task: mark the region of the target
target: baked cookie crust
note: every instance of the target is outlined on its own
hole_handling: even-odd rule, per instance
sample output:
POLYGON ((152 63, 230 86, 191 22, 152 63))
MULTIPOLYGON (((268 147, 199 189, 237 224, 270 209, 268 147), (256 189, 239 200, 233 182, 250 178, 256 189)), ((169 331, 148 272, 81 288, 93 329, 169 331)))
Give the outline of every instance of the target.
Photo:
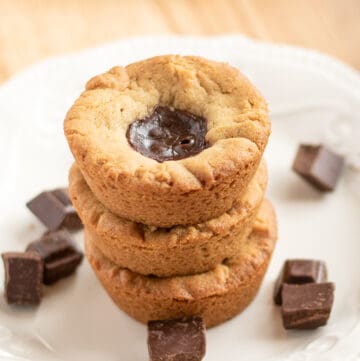
POLYGON ((245 190, 259 165, 270 131, 267 105, 263 98, 245 76, 229 65, 191 56, 168 55, 152 58, 122 67, 116 67, 105 73, 92 78, 86 85, 86 89, 68 112, 64 124, 64 130, 71 150, 89 186, 98 199, 116 215, 137 222, 160 227, 170 227, 174 225, 196 224, 219 216, 228 210, 245 190), (188 158, 160 163, 135 151, 127 141, 126 134, 128 127, 133 121, 146 117, 159 105, 187 111, 207 119, 206 140, 209 146, 198 154, 188 158))
POLYGON ((253 231, 237 256, 223 264, 219 264, 212 271, 190 276, 162 278, 143 276, 116 265, 106 257, 87 236, 85 241, 87 257, 98 278, 115 303, 124 311, 134 318, 144 323, 154 319, 169 319, 197 315, 203 318, 207 327, 213 327, 235 316, 248 306, 256 295, 268 266, 277 238, 276 216, 272 207, 268 201, 264 201, 253 227, 253 231))
POLYGON ((232 208, 219 217, 199 224, 186 226, 176 226, 169 228, 158 228, 129 221, 114 215, 101 204, 92 193, 76 164, 71 169, 69 177, 69 190, 73 204, 85 226, 86 237, 100 249, 102 253, 116 264, 140 274, 164 277, 179 275, 189 275, 203 272, 213 269, 218 264, 238 253, 251 231, 253 223, 264 198, 267 182, 267 170, 265 162, 262 162, 250 183, 246 192, 240 197, 232 208))

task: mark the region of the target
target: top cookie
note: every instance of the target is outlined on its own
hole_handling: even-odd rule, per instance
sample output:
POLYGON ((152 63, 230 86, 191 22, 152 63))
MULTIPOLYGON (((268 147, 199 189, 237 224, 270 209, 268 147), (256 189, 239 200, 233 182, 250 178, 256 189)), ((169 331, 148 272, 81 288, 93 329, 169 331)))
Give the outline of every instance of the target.
POLYGON ((168 227, 179 224, 195 224, 217 217, 230 208, 249 183, 258 166, 269 136, 270 128, 266 103, 260 94, 238 70, 226 64, 191 56, 185 57, 168 55, 152 58, 123 67, 116 67, 104 74, 92 78, 87 84, 86 89, 71 108, 66 116, 64 128, 68 142, 76 160, 89 186, 100 201, 114 213, 126 219, 160 227, 168 227))

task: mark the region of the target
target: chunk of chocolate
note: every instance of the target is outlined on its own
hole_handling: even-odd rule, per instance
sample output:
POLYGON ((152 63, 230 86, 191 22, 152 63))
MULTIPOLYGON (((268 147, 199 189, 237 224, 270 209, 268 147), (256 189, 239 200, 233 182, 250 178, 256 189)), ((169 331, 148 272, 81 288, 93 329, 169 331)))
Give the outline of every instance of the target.
POLYGON ((274 293, 274 303, 281 306, 282 300, 281 296, 282 292, 282 287, 284 283, 291 284, 318 283, 327 281, 327 271, 326 266, 324 262, 315 260, 297 259, 292 260, 287 260, 284 265, 282 270, 275 284, 274 293))
POLYGON ((307 283, 309 284, 295 285, 284 284, 282 291, 282 297, 283 301, 282 308, 282 314, 283 324, 285 329, 313 329, 325 325, 329 319, 334 299, 334 283, 307 283))
POLYGON ((41 257, 37 253, 9 252, 2 254, 5 270, 5 299, 9 304, 30 305, 36 305, 40 303, 42 295, 43 266, 41 257))
POLYGON ((56 232, 50 232, 46 234, 39 240, 29 244, 26 250, 29 251, 34 252, 41 256, 44 266, 43 283, 47 285, 53 284, 57 281, 74 273, 81 262, 83 257, 82 253, 77 250, 74 243, 71 238, 70 234, 67 231, 61 230, 56 232))
POLYGON ((205 354, 206 341, 205 338, 205 327, 201 318, 197 317, 191 317, 189 318, 185 318, 173 320, 155 321, 150 321, 148 324, 148 350, 149 348, 150 361, 171 361, 175 360, 188 361, 201 361, 205 354))
POLYGON ((68 195, 67 189, 62 188, 51 191, 46 191, 41 193, 36 197, 27 203, 27 206, 32 212, 49 230, 53 231, 61 228, 65 228, 71 230, 76 230, 82 227, 81 221, 74 208, 68 195))
POLYGON ((207 147, 206 139, 207 127, 207 123, 206 119, 183 110, 175 109, 173 110, 167 107, 157 106, 150 115, 142 119, 135 120, 129 127, 127 131, 127 139, 131 146, 138 152, 147 157, 154 159, 159 162, 182 159, 197 154, 207 147))
POLYGON ((300 145, 295 159, 293 165, 293 170, 303 178, 319 190, 322 191, 333 191, 335 188, 344 166, 344 158, 328 149, 322 145, 317 146, 311 145, 300 145))
POLYGON ((80 264, 83 258, 82 254, 78 252, 73 252, 75 253, 70 253, 66 255, 61 258, 54 260, 51 262, 45 263, 44 268, 44 273, 47 277, 44 277, 44 284, 50 285, 56 282, 61 279, 72 275, 80 264))
POLYGON ((68 189, 66 188, 57 188, 52 191, 52 193, 63 205, 68 206, 72 206, 72 203, 69 196, 68 189))

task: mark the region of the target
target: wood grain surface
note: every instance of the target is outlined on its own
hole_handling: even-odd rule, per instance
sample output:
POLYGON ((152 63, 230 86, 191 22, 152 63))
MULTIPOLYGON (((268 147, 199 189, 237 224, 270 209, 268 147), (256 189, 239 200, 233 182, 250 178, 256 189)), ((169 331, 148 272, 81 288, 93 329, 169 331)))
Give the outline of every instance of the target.
POLYGON ((337 57, 360 70, 360 0, 170 0, 0 0, 0 81, 4 80, 19 70, 46 57, 83 49, 132 35, 169 33, 209 35, 228 33, 241 33, 251 37, 268 41, 299 45, 319 50, 337 57))

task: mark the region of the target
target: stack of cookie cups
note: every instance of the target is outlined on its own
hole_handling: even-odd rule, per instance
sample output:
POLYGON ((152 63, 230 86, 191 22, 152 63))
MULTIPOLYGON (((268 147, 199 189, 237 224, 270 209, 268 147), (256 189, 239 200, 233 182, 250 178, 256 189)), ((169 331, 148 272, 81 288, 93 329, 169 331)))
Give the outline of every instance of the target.
POLYGON ((87 258, 98 278, 115 303, 131 316, 142 322, 196 315, 203 317, 208 328, 219 324, 241 312, 254 298, 259 288, 271 257, 277 237, 275 214, 271 204, 264 198, 268 178, 266 165, 262 157, 270 132, 267 107, 262 97, 247 79, 237 70, 228 65, 196 57, 160 56, 122 67, 115 67, 108 72, 92 78, 87 84, 86 89, 68 112, 65 122, 65 133, 76 162, 70 170, 69 189, 73 203, 85 227, 85 246, 87 258), (175 145, 166 143, 180 129, 191 140, 175 145), (150 127, 157 131, 148 137, 142 132, 150 127), (204 120, 205 131, 200 134, 198 119, 204 120), (140 135, 130 136, 135 121, 140 135), (196 150, 191 144, 201 144, 196 150))

